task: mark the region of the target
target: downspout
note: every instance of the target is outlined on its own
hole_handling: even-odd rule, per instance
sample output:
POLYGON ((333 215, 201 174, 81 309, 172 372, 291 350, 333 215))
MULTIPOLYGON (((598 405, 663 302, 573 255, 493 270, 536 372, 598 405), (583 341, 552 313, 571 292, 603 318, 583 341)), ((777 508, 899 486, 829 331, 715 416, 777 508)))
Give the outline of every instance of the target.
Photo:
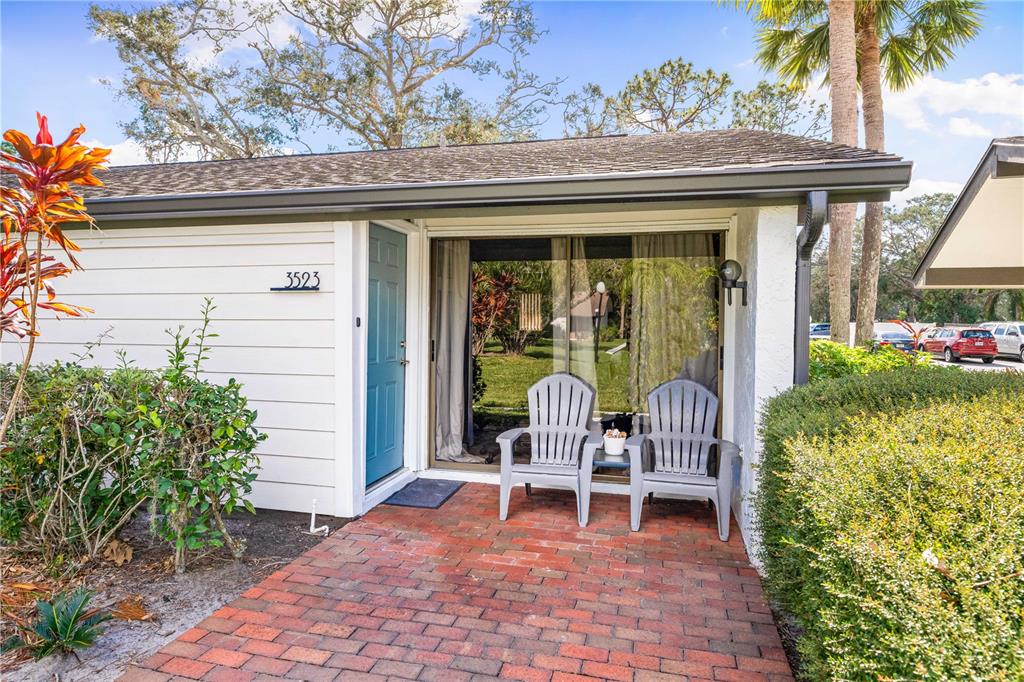
POLYGON ((794 384, 801 385, 808 383, 809 377, 810 309, 811 263, 813 251, 822 233, 827 214, 828 202, 828 192, 819 190, 807 193, 804 215, 803 226, 797 238, 794 350, 794 384))

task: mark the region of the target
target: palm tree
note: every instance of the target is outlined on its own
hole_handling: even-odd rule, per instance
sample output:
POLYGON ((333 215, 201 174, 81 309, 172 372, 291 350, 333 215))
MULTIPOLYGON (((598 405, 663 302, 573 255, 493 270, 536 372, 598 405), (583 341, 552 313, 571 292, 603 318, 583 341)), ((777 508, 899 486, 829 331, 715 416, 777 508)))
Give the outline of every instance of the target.
POLYGON ((989 320, 996 320, 1002 317, 1008 320, 1024 320, 1024 290, 1019 289, 1015 290, 1001 290, 989 292, 983 305, 985 318, 989 320), (1005 300, 1006 315, 1000 315, 1000 304, 1005 300))
MULTIPOLYGON (((895 91, 904 90, 926 73, 945 67, 954 55, 956 49, 975 37, 980 27, 981 1, 974 0, 858 0, 855 9, 855 29, 858 73, 864 108, 865 143, 868 148, 884 152, 885 142, 882 82, 895 91)), ((756 20, 761 27, 758 60, 765 67, 774 69, 793 83, 805 86, 816 73, 825 73, 832 82, 833 94, 837 89, 835 68, 830 69, 832 54, 833 8, 824 0, 793 0, 778 2, 748 0, 748 11, 757 5, 756 20)), ((861 343, 871 337, 876 306, 881 247, 882 203, 868 203, 866 208, 862 250, 862 264, 858 282, 857 339, 861 343)), ((829 274, 832 321, 849 309, 849 277, 838 279, 839 292, 832 293, 834 277, 840 277, 839 267, 832 264, 833 250, 830 245, 829 274), (845 297, 846 304, 831 305, 837 297, 845 297)), ((845 243, 834 251, 847 264, 850 259, 845 243)), ((836 212, 832 217, 832 235, 836 228, 836 212)))
MULTIPOLYGON (((831 110, 832 138, 834 142, 851 146, 858 146, 857 89, 857 66, 854 0, 832 0, 827 7, 827 25, 831 110)), ((855 206, 851 204, 838 204, 833 206, 830 222, 828 270, 831 335, 833 342, 849 343, 850 299, 850 278, 852 262, 852 241, 855 213, 855 206)))

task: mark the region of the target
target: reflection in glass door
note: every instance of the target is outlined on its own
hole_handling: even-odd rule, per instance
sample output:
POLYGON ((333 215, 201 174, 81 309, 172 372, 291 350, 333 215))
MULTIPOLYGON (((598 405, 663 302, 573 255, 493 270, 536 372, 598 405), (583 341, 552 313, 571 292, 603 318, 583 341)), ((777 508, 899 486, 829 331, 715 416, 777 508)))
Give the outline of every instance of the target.
POLYGON ((551 372, 568 371, 588 381, 597 391, 594 427, 645 428, 646 394, 661 382, 678 377, 694 379, 718 393, 718 330, 717 269, 720 253, 720 236, 712 233, 512 239, 434 240, 433 245, 432 337, 434 344, 434 461, 494 464, 498 453, 495 437, 509 428, 527 425, 526 389, 551 372))

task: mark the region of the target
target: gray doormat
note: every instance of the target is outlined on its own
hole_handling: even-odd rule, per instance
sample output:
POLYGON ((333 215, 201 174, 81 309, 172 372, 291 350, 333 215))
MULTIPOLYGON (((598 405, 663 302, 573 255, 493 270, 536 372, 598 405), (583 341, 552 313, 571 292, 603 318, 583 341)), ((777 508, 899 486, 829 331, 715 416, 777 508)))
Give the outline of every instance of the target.
POLYGON ((447 480, 418 478, 385 500, 384 504, 400 506, 437 509, 442 505, 463 486, 465 482, 447 480))

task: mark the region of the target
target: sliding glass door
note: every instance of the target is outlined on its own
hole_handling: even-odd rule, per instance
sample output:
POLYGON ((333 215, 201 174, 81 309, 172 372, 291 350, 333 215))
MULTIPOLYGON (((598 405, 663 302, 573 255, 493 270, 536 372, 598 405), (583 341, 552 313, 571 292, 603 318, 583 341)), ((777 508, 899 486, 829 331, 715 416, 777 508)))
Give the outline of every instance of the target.
POLYGON ((495 437, 508 428, 527 425, 526 391, 534 382, 553 372, 568 371, 588 381, 597 391, 594 428, 645 429, 646 394, 659 383, 677 377, 690 378, 718 391, 718 307, 716 269, 719 261, 720 237, 716 232, 617 236, 434 240, 432 249, 433 461, 495 466, 499 455, 495 437))

